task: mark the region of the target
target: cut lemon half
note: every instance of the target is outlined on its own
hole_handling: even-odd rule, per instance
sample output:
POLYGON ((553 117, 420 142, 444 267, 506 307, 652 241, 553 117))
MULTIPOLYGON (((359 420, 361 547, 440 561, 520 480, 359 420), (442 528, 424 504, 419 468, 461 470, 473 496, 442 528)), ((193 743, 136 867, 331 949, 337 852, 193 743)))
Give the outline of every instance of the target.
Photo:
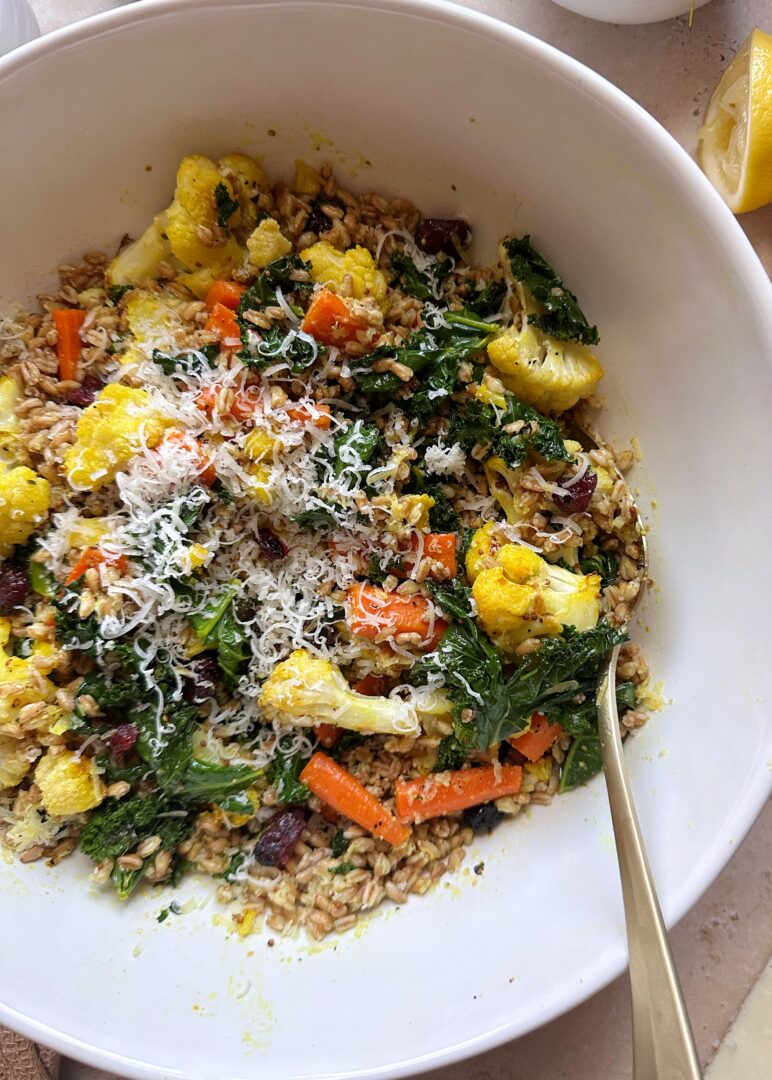
POLYGON ((772 36, 757 28, 753 31, 723 75, 710 100, 699 136, 699 164, 734 213, 746 212, 772 203, 772 36))

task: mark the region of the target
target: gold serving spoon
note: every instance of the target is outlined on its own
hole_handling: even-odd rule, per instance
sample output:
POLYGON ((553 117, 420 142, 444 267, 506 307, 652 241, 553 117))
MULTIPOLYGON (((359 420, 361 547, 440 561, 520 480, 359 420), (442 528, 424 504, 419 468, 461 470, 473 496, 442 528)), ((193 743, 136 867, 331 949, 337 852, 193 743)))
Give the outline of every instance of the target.
MULTIPOLYGON (((692 1031, 672 955, 629 783, 620 734, 616 695, 616 667, 620 649, 618 645, 609 651, 601 666, 597 697, 598 727, 621 880, 628 942, 633 1034, 633 1080, 702 1080, 692 1031)), ((586 449, 606 448, 582 426, 575 431, 579 440, 586 449)), ((642 582, 648 579, 648 551, 646 537, 639 523, 637 530, 642 550, 642 582)), ((644 591, 642 586, 625 622, 627 628, 644 591)))

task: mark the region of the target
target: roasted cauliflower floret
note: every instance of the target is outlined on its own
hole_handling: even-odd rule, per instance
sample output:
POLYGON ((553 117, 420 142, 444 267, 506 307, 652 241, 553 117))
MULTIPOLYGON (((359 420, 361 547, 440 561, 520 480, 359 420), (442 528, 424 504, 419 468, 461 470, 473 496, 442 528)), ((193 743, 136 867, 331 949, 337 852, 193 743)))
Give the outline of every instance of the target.
POLYGON ((33 766, 35 751, 31 743, 6 736, 0 735, 0 791, 17 786, 24 778, 33 766))
POLYGON ((92 759, 80 756, 74 752, 52 747, 38 763, 35 772, 35 782, 40 789, 43 808, 50 814, 56 816, 66 816, 79 814, 98 806, 104 798, 104 786, 92 759))
POLYGON ((557 635, 568 624, 581 631, 588 630, 598 624, 601 580, 598 574, 582 575, 550 564, 529 549, 515 544, 505 544, 495 553, 495 565, 482 569, 473 582, 473 595, 481 623, 494 642, 504 651, 511 651, 528 637, 557 635))
POLYGON ((177 304, 168 298, 155 293, 136 290, 130 296, 126 305, 126 320, 135 346, 145 355, 150 357, 154 348, 164 351, 176 350, 185 331, 177 304))
POLYGON ((15 379, 10 376, 0 377, 0 463, 15 461, 18 444, 19 421, 15 411, 16 405, 20 398, 20 391, 15 379))
POLYGON ((263 269, 271 263, 292 251, 292 243, 284 237, 276 220, 269 217, 261 221, 247 239, 247 247, 249 254, 249 261, 256 269, 263 269))
POLYGON ((313 281, 338 293, 346 276, 350 274, 352 295, 356 300, 361 300, 368 296, 373 298, 383 309, 387 303, 388 284, 385 275, 377 268, 372 256, 368 250, 359 246, 341 252, 326 241, 320 241, 302 252, 302 259, 310 264, 310 275, 313 281))
POLYGON ((483 467, 490 491, 504 511, 509 524, 516 524, 527 520, 530 510, 528 497, 519 487, 519 478, 522 468, 510 468, 501 457, 493 456, 486 460, 483 467))
POLYGON ((488 344, 488 357, 500 374, 501 381, 521 400, 545 412, 563 412, 590 395, 603 374, 603 368, 589 348, 576 342, 556 340, 531 324, 524 318, 522 328, 510 327, 488 344))
MULTIPOLYGON (((238 231, 240 236, 246 236, 254 230, 258 219, 258 200, 263 196, 262 202, 268 209, 273 205, 268 182, 260 163, 255 159, 241 153, 231 153, 222 158, 218 163, 219 173, 229 182, 239 206, 238 231)), ((230 220, 229 224, 233 225, 235 218, 230 220)))
POLYGON ((324 721, 351 730, 372 734, 417 735, 420 729, 415 705, 394 699, 361 695, 352 690, 338 667, 326 660, 314 657, 306 649, 295 650, 285 661, 278 664, 263 685, 259 703, 267 719, 309 728, 324 721))
POLYGON ((0 465, 0 558, 8 556, 16 545, 25 543, 44 521, 51 505, 50 483, 27 466, 17 466, 6 470, 0 465))
POLYGON ((465 563, 469 579, 473 582, 482 570, 495 566, 497 552, 506 541, 501 531, 501 526, 496 521, 491 521, 474 532, 467 551, 465 563))
POLYGON ((233 270, 241 266, 246 253, 230 231, 230 218, 225 225, 220 225, 217 188, 228 199, 234 199, 234 191, 229 180, 222 175, 213 161, 202 155, 191 155, 184 158, 179 166, 174 199, 167 212, 167 232, 173 255, 190 273, 180 277, 196 295, 203 297, 215 278, 230 277, 233 270))
POLYGON ((137 285, 144 281, 157 279, 161 263, 171 259, 171 248, 166 232, 167 218, 165 211, 156 216, 150 225, 140 237, 122 249, 111 262, 106 273, 106 281, 108 285, 137 285))
POLYGON ((83 411, 76 428, 76 440, 66 452, 64 460, 66 476, 72 487, 81 490, 96 490, 112 481, 142 447, 154 448, 160 442, 166 429, 174 425, 174 421, 153 411, 150 406, 150 397, 146 390, 111 383, 100 392, 94 402, 83 411))
POLYGON ((45 704, 53 701, 57 687, 46 677, 55 666, 55 649, 51 644, 43 642, 36 643, 31 657, 22 658, 11 655, 5 648, 10 639, 11 625, 8 619, 0 619, 0 729, 17 729, 21 709, 26 705, 39 702, 45 704))
POLYGON ((425 494, 415 495, 390 496, 388 508, 389 518, 386 526, 389 531, 400 537, 410 536, 415 530, 426 532, 429 528, 429 519, 430 511, 436 502, 433 497, 425 494))
POLYGON ((315 168, 301 159, 295 159, 295 174, 293 184, 293 189, 300 194, 312 197, 318 195, 322 188, 323 184, 322 178, 315 168))

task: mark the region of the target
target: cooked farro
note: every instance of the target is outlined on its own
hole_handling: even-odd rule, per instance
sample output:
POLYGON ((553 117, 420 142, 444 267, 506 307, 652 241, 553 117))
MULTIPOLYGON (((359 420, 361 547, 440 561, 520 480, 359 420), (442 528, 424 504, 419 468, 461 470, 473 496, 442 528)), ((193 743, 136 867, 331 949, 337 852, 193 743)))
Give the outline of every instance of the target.
MULTIPOLYGON (((471 232, 466 222, 425 218, 406 200, 341 190, 329 166, 299 164, 294 184, 268 184, 258 163, 233 153, 217 164, 199 155, 183 159, 172 203, 136 242, 125 239, 113 261, 94 251, 60 269, 61 291, 0 322, 0 650, 0 834, 23 863, 46 857, 53 866, 78 847, 96 863, 91 880, 127 896, 141 883, 174 884, 186 869, 215 877, 217 899, 234 907, 237 932, 306 930, 314 939, 349 927, 385 900, 401 905, 459 866, 473 834, 586 781, 600 765, 593 699, 598 666, 645 584, 641 528, 624 473, 634 464, 634 450, 584 449, 570 438, 572 414, 585 410, 603 370, 590 350, 598 336, 558 277, 525 238, 504 240, 498 264, 475 268, 466 259, 471 232)), ((622 730, 645 723, 646 662, 628 641, 618 662, 622 730)))

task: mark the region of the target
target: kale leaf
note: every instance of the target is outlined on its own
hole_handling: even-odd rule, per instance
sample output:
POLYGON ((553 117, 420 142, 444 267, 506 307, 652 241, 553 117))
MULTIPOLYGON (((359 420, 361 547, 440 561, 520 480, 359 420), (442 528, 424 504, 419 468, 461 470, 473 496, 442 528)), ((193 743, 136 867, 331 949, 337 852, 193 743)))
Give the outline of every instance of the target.
POLYGON ((164 352, 155 348, 152 353, 152 360, 168 375, 179 373, 190 375, 200 375, 215 367, 220 346, 214 344, 204 346, 199 349, 185 351, 175 355, 164 352))
POLYGON ((562 280, 530 243, 530 235, 519 239, 513 238, 504 241, 504 247, 508 256, 513 277, 524 285, 545 310, 543 314, 528 316, 529 321, 555 338, 566 340, 575 340, 585 345, 596 345, 599 340, 597 327, 589 325, 588 321, 577 302, 576 296, 567 290, 562 280))
POLYGON ((454 532, 459 530, 460 521, 451 501, 443 492, 441 485, 426 485, 425 491, 434 499, 434 504, 429 511, 429 524, 432 532, 454 532))
POLYGON ((461 363, 483 348, 495 329, 470 312, 447 313, 443 318, 447 325, 436 328, 423 328, 415 332, 400 346, 380 346, 375 351, 352 364, 352 374, 360 390, 366 394, 390 394, 405 385, 392 371, 372 372, 372 365, 377 359, 392 358, 416 374, 427 372, 422 384, 410 402, 410 412, 419 417, 428 415, 435 410, 438 402, 453 392, 461 363))
POLYGON ((488 447, 488 456, 500 456, 510 468, 517 468, 525 462, 530 450, 546 460, 571 462, 574 456, 567 450, 559 424, 507 393, 504 410, 497 413, 493 406, 472 400, 453 413, 447 437, 449 443, 457 443, 468 452, 476 445, 488 447), (521 425, 518 431, 510 433, 503 429, 517 422, 521 425))
POLYGON ((292 520, 304 531, 333 528, 339 524, 339 518, 336 512, 341 509, 335 504, 327 504, 327 505, 310 508, 293 516, 292 520))
POLYGON ((300 281, 294 280, 293 275, 300 271, 309 272, 310 266, 296 253, 291 253, 272 262, 263 270, 254 284, 248 288, 242 297, 237 312, 238 317, 242 318, 247 311, 260 310, 265 307, 278 305, 276 289, 280 287, 283 293, 310 290, 315 286, 310 280, 300 281))
POLYGON ((436 772, 455 771, 461 768, 467 757, 467 750, 453 734, 442 738, 439 747, 437 760, 432 771, 436 772))
POLYGON ((394 252, 391 257, 391 267, 398 279, 404 292, 420 300, 438 299, 441 294, 442 286, 444 280, 452 266, 451 260, 444 259, 433 263, 421 270, 417 267, 414 260, 404 252, 394 252))
POLYGON ((383 438, 375 423, 356 420, 349 426, 338 431, 333 439, 332 452, 334 460, 333 473, 336 478, 340 478, 344 473, 352 479, 351 487, 361 486, 370 468, 372 461, 382 446, 383 438))
POLYGON ((471 589, 457 577, 449 581, 437 581, 428 578, 425 584, 434 600, 439 604, 445 614, 461 620, 472 620, 474 616, 470 607, 471 589))
POLYGON ((238 201, 232 198, 227 187, 221 182, 216 185, 214 193, 218 224, 222 227, 227 227, 229 220, 239 208, 238 201))
POLYGON ((472 622, 452 624, 445 633, 437 650, 414 664, 412 675, 415 682, 424 681, 431 672, 441 673, 456 708, 456 736, 463 745, 485 749, 525 730, 532 713, 540 710, 552 721, 559 721, 571 731, 585 730, 594 716, 594 697, 599 665, 610 648, 626 640, 626 634, 604 622, 592 629, 580 633, 570 626, 564 627, 563 636, 545 639, 539 651, 523 659, 509 678, 504 677, 498 653, 488 638, 472 622), (461 722, 462 710, 472 710, 475 719, 461 722))
POLYGON ((198 609, 187 616, 202 643, 207 646, 216 646, 218 663, 223 675, 223 681, 227 689, 232 692, 250 656, 248 629, 239 621, 233 609, 234 600, 241 588, 240 582, 231 581, 222 592, 211 597, 198 609))
POLYGON ((107 291, 108 298, 113 304, 117 305, 125 294, 136 286, 129 284, 116 284, 108 286, 107 291))
POLYGON ((583 574, 596 573, 600 575, 603 589, 618 578, 619 561, 616 555, 611 552, 598 551, 595 555, 580 559, 580 567, 583 574))
POLYGON ((483 319, 499 312, 504 299, 507 293, 507 285, 502 281, 494 281, 477 291, 467 304, 467 308, 483 319))
POLYGON ((309 789, 299 780, 299 776, 309 759, 298 752, 293 753, 285 749, 280 739, 272 759, 268 766, 266 775, 270 783, 274 786, 280 803, 287 804, 295 804, 305 802, 310 795, 309 789))
MULTIPOLYGON (((179 779, 175 793, 177 797, 183 800, 198 803, 221 802, 229 796, 239 793, 260 779, 265 770, 247 765, 238 765, 228 766, 200 760, 192 759, 184 773, 179 779)), ((240 803, 238 809, 242 810, 246 809, 246 803, 240 803)))

